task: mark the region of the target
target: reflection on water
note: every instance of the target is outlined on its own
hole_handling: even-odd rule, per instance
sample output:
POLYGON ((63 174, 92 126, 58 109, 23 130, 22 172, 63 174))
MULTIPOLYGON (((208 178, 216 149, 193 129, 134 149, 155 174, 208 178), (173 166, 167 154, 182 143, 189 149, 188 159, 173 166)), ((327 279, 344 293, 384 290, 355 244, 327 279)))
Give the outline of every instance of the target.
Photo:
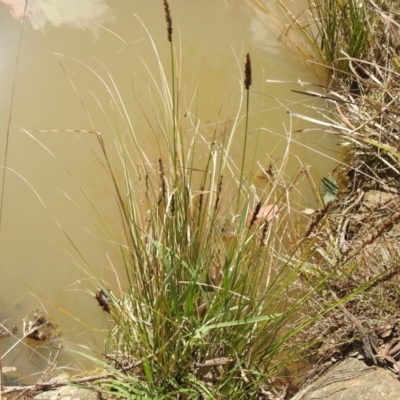
POLYGON ((34 29, 44 29, 47 23, 55 27, 64 26, 73 29, 88 29, 98 32, 98 25, 113 20, 113 15, 109 7, 104 0, 87 0, 83 1, 79 0, 31 0, 27 1, 23 0, 0 0, 2 3, 7 4, 10 8, 12 17, 16 19, 22 20, 25 14, 34 29))
MULTIPOLYGON (((27 17, 31 23, 19 23, 24 14, 24 1, 1 0, 4 5, 0 10, 0 89, 0 165, 5 165, 4 154, 10 107, 11 117, 0 246, 1 299, 4 303, 1 321, 7 320, 7 326, 20 325, 23 318, 36 308, 56 321, 68 349, 78 343, 86 348, 98 349, 108 327, 107 314, 97 305, 94 297, 98 290, 82 270, 104 278, 112 289, 115 284, 114 271, 122 264, 118 251, 108 239, 98 213, 118 232, 118 213, 109 178, 103 168, 100 148, 92 131, 100 131, 112 153, 114 132, 125 136, 129 128, 119 115, 123 100, 139 142, 153 163, 161 156, 155 139, 160 135, 153 80, 159 80, 158 60, 142 23, 147 27, 159 51, 158 56, 168 71, 169 50, 166 40, 162 2, 135 0, 128 2, 31 0, 28 4, 27 17), (11 105, 14 76, 16 72, 14 101, 11 105), (21 28, 23 32, 21 47, 17 47, 21 28), (20 56, 16 71, 14 65, 19 50, 20 56), (93 42, 93 32, 99 36, 93 42), (111 105, 112 95, 117 101, 111 105), (78 129, 87 133, 74 133, 78 129)), ((292 132, 287 173, 292 178, 305 163, 317 182, 335 165, 326 155, 335 157, 333 138, 318 131, 304 131, 309 127, 305 121, 290 119, 286 110, 302 113, 318 101, 291 92, 296 84, 269 84, 266 79, 315 82, 319 79, 316 71, 282 45, 263 14, 238 1, 191 1, 171 0, 178 55, 180 54, 182 119, 197 114, 204 137, 210 137, 216 128, 219 137, 229 134, 240 100, 240 70, 246 51, 252 54, 254 76, 251 97, 249 151, 265 169, 278 164, 287 150, 288 132, 292 132)), ((3 365, 15 365, 26 374, 37 373, 47 365, 47 350, 34 343, 28 343, 32 348, 20 344, 2 360, 3 365)), ((232 157, 241 160, 242 129, 232 145, 232 157)), ((313 201, 312 193, 306 186, 296 185, 303 204, 313 201)), ((74 371, 82 363, 64 352, 61 361, 74 371)), ((5 354, 17 340, 11 337, 0 340, 0 354, 5 354)))

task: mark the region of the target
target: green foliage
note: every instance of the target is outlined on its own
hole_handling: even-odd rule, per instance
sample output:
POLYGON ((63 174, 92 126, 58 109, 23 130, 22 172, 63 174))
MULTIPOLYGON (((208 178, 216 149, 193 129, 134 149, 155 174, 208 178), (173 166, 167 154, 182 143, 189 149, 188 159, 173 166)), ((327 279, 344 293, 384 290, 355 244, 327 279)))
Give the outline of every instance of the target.
POLYGON ((314 19, 316 29, 312 31, 314 39, 320 50, 322 60, 331 68, 335 71, 342 73, 350 72, 349 65, 349 59, 358 59, 363 58, 369 49, 371 42, 370 30, 373 23, 373 14, 367 11, 367 6, 364 1, 354 0, 319 0, 308 3, 314 19))
POLYGON ((335 199, 336 196, 338 191, 338 184, 335 178, 331 177, 326 177, 321 180, 319 187, 319 191, 323 201, 325 205, 326 205, 335 199))
MULTIPOLYGON (((117 175, 113 178, 121 212, 124 236, 120 249, 124 262, 127 284, 118 297, 101 284, 115 325, 106 343, 106 352, 114 361, 114 368, 121 366, 121 378, 108 382, 120 397, 133 398, 139 393, 144 398, 176 398, 177 393, 194 399, 200 393, 210 398, 224 397, 242 399, 258 392, 261 383, 279 367, 277 360, 282 344, 283 327, 291 320, 302 301, 288 305, 288 291, 297 271, 287 271, 282 267, 267 286, 265 276, 271 266, 267 237, 275 223, 266 220, 250 223, 248 215, 255 214, 254 195, 247 185, 241 185, 238 213, 234 215, 223 211, 222 164, 223 153, 218 154, 211 148, 205 170, 200 173, 200 178, 195 181, 190 168, 181 165, 179 156, 172 151, 168 169, 160 159, 157 171, 144 164, 140 167, 143 199, 138 201, 136 193, 125 197, 122 190, 133 185, 129 166, 124 164, 124 180, 122 188, 117 183, 117 175), (221 220, 229 221, 229 235, 221 220), (216 364, 207 368, 208 363, 216 364)), ((175 143, 184 143, 178 137, 175 143)))
MULTIPOLYGON (((194 135, 189 135, 183 127, 187 123, 180 120, 178 79, 175 75, 175 51, 171 40, 172 75, 169 84, 160 61, 160 81, 153 91, 162 97, 154 103, 163 107, 156 111, 159 131, 158 142, 160 156, 156 164, 152 164, 139 145, 132 128, 129 140, 117 134, 119 165, 115 166, 100 135, 98 137, 114 189, 120 213, 120 233, 111 232, 113 242, 118 246, 124 267, 125 277, 117 292, 101 281, 95 281, 100 290, 96 297, 104 310, 109 312, 115 324, 106 341, 107 368, 114 377, 101 382, 101 390, 122 398, 150 398, 165 399, 188 398, 223 398, 236 399, 255 398, 269 379, 299 355, 300 348, 293 347, 291 353, 283 358, 284 344, 315 317, 304 323, 300 310, 311 294, 303 295, 293 287, 303 263, 281 253, 276 256, 277 220, 286 192, 279 177, 270 180, 268 189, 259 198, 259 190, 249 178, 257 175, 252 171, 245 171, 245 156, 238 167, 229 155, 240 115, 220 144, 213 136, 209 141, 199 134, 197 118, 190 113, 194 135), (197 162, 199 148, 207 148, 201 163, 197 162)), ((243 149, 247 146, 251 73, 250 56, 246 58, 246 105, 243 149)), ((131 127, 130 116, 124 112, 125 126, 131 127)), ((114 108, 127 110, 124 106, 114 108)))

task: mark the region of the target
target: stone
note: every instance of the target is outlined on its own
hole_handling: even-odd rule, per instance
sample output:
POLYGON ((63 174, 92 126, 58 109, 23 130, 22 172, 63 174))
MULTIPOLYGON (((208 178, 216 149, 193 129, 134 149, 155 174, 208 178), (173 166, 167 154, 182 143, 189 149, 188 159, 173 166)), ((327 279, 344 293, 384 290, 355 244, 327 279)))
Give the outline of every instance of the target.
POLYGON ((2 385, 6 386, 10 386, 17 385, 21 382, 22 378, 22 374, 18 371, 16 367, 6 366, 5 366, 1 368, 2 380, 2 385))
POLYGON ((88 389, 79 388, 71 386, 65 386, 54 390, 48 391, 43 392, 33 397, 34 400, 98 400, 99 396, 98 392, 88 389))
POLYGON ((348 358, 335 366, 324 375, 311 384, 298 392, 291 400, 342 400, 346 399, 357 400, 400 400, 400 383, 396 375, 389 371, 375 366, 370 367, 356 358, 348 358))
MULTIPOLYGON (((53 390, 44 391, 38 394, 33 396, 33 400, 99 400, 99 393, 96 391, 89 388, 81 388, 74 386, 68 385, 59 387, 53 390)), ((61 383, 67 383, 69 377, 65 374, 60 374, 55 380, 56 382, 61 383)))

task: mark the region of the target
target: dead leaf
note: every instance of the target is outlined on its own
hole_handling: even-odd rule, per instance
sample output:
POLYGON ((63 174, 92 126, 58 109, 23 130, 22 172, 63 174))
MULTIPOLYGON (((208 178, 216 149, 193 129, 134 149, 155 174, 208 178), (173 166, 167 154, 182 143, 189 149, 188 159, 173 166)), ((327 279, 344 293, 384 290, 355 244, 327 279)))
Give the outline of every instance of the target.
POLYGON ((266 220, 266 222, 270 222, 278 213, 280 210, 278 206, 276 205, 269 205, 265 206, 262 206, 259 211, 257 215, 257 220, 266 220))
POLYGON ((259 224, 261 221, 269 222, 279 213, 280 209, 277 205, 267 205, 265 206, 261 206, 257 214, 254 219, 254 211, 252 210, 249 214, 247 218, 247 225, 259 224))
POLYGON ((309 208, 303 210, 302 209, 301 214, 308 215, 312 215, 317 212, 317 210, 309 208))
POLYGON ((383 338, 383 339, 388 337, 391 336, 393 328, 394 327, 390 324, 388 325, 386 325, 380 333, 379 331, 379 337, 383 338))

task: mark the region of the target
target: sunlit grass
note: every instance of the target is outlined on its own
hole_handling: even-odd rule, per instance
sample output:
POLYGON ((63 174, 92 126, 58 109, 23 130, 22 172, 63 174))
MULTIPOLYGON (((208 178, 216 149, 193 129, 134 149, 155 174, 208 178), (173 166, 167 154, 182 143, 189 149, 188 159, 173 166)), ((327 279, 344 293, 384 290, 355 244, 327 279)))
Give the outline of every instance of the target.
POLYGON ((349 60, 357 60, 366 57, 374 40, 374 33, 380 29, 376 24, 378 14, 366 2, 357 0, 324 0, 296 2, 289 0, 280 0, 268 6, 256 0, 247 0, 249 4, 260 21, 268 20, 268 29, 273 30, 275 35, 287 50, 292 50, 298 57, 315 64, 323 64, 328 69, 329 75, 344 77, 353 72, 349 60))
MULTIPOLYGON (((191 135, 179 109, 175 49, 170 35, 172 77, 168 79, 160 60, 158 74, 161 80, 152 79, 152 93, 158 93, 154 114, 161 136, 158 140, 159 158, 152 163, 139 145, 130 116, 112 80, 110 85, 101 79, 112 98, 118 119, 122 120, 130 135, 116 131, 118 161, 112 160, 100 133, 97 137, 112 180, 120 216, 120 232, 110 231, 112 241, 118 246, 124 269, 124 278, 118 277, 118 287, 112 288, 91 274, 98 287, 96 299, 116 324, 106 340, 107 362, 97 361, 114 376, 99 383, 102 390, 124 397, 167 398, 206 396, 212 398, 249 398, 268 389, 271 379, 287 364, 297 359, 307 343, 292 349, 290 356, 283 357, 285 343, 311 322, 300 310, 312 293, 299 293, 294 284, 304 265, 304 260, 297 260, 287 253, 281 237, 290 206, 283 172, 289 156, 289 151, 281 163, 281 174, 265 175, 268 183, 262 191, 256 184, 255 161, 250 171, 245 162, 251 80, 251 63, 248 55, 243 79, 240 84, 244 107, 245 129, 242 160, 238 166, 229 154, 232 144, 238 145, 236 135, 242 113, 241 109, 221 142, 202 136, 196 113, 186 112, 191 122, 191 135), (202 161, 198 162, 198 149, 202 149, 202 161)), ((168 23, 168 8, 165 2, 168 23)))

